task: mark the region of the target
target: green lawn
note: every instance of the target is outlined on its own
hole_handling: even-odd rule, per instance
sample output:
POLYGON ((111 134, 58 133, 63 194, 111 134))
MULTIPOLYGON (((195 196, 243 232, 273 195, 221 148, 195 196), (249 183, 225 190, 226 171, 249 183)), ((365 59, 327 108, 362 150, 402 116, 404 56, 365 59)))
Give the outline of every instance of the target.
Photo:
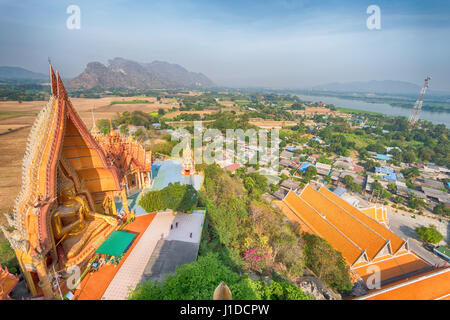
POLYGON ((0 120, 11 118, 19 117, 28 115, 32 115, 36 114, 35 112, 23 111, 0 111, 0 120))
POLYGON ((109 104, 111 105, 120 104, 143 104, 150 103, 150 101, 146 100, 131 100, 129 101, 113 101, 109 104))
POLYGON ((380 115, 384 115, 385 114, 381 113, 370 111, 361 110, 349 108, 337 107, 336 109, 341 112, 347 113, 360 114, 380 115))
POLYGON ((237 100, 233 102, 239 105, 239 106, 246 105, 250 104, 251 102, 252 101, 244 100, 237 100))
POLYGON ((361 136, 351 133, 342 133, 347 139, 348 140, 355 143, 355 145, 357 148, 366 147, 367 145, 376 143, 376 139, 369 137, 365 136, 361 136))

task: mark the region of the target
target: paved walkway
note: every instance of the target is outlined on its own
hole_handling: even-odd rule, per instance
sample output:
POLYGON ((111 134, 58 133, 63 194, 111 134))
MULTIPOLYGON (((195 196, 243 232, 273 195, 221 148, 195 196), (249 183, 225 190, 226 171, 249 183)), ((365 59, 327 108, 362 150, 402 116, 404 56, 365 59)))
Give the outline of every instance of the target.
POLYGON ((158 241, 163 240, 175 240, 199 244, 204 216, 203 211, 196 211, 192 214, 158 213, 155 217, 152 222, 125 261, 109 285, 102 297, 102 300, 124 300, 143 278, 144 272, 149 261, 157 245, 158 241), (175 226, 178 221, 178 227, 175 226))
POLYGON ((133 290, 140 281, 148 261, 157 243, 162 237, 166 237, 171 224, 175 217, 174 215, 164 214, 162 215, 158 214, 147 229, 140 240, 121 267, 103 295, 101 300, 123 300, 127 298, 131 290, 133 290))
POLYGON ((110 264, 102 265, 97 272, 88 273, 81 283, 79 290, 76 290, 74 300, 100 300, 113 279, 121 267, 142 237, 156 215, 157 214, 152 213, 137 218, 126 226, 123 230, 137 235, 131 246, 117 266, 110 264))
POLYGON ((165 279, 169 274, 174 273, 178 266, 194 262, 196 260, 199 246, 200 244, 186 241, 166 240, 159 240, 157 245, 148 262, 142 277, 142 281, 152 280, 153 284, 155 281, 159 282, 165 279))
POLYGON ((173 226, 165 240, 175 240, 189 242, 198 243, 201 235, 201 230, 204 216, 196 214, 177 214, 171 225, 173 226), (178 227, 176 226, 178 222, 178 227), (190 236, 192 232, 192 237, 190 236))

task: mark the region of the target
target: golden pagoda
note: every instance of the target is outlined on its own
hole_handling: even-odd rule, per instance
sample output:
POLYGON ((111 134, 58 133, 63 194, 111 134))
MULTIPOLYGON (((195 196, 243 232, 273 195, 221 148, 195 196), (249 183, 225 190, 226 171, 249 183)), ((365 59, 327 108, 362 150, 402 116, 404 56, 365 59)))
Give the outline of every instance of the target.
POLYGON ((193 160, 193 152, 192 152, 190 147, 190 143, 188 142, 183 150, 183 157, 182 161, 183 165, 181 170, 181 174, 185 176, 192 176, 196 174, 195 168, 193 160))
POLYGON ((59 74, 56 75, 50 65, 51 81, 51 96, 47 104, 38 115, 30 132, 22 167, 22 182, 21 189, 16 199, 13 212, 6 215, 9 226, 1 227, 15 252, 28 287, 33 296, 43 295, 47 299, 59 298, 68 290, 57 275, 67 274, 69 267, 78 266, 82 272, 97 249, 103 242, 123 221, 116 210, 116 199, 121 199, 125 213, 129 213, 127 202, 127 194, 129 179, 134 178, 139 181, 138 187, 142 189, 145 182, 151 179, 151 153, 147 152, 139 143, 121 137, 112 130, 107 136, 97 131, 94 136, 90 133, 72 105, 59 74))

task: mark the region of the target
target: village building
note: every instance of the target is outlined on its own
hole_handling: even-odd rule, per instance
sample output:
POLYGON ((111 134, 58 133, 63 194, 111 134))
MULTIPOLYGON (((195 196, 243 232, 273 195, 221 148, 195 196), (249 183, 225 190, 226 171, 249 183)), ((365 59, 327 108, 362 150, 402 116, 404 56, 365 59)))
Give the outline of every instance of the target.
POLYGON ((283 150, 280 154, 280 158, 289 160, 293 157, 293 153, 285 150, 283 150))
POLYGON ((300 182, 293 180, 285 180, 281 183, 280 187, 285 189, 289 191, 290 190, 297 190, 299 188, 300 184, 300 182))
POLYGON ((319 175, 326 176, 330 173, 331 169, 331 165, 318 162, 317 161, 316 166, 317 172, 319 175))
POLYGON ((285 159, 281 159, 279 162, 279 165, 286 168, 286 167, 290 167, 292 162, 289 160, 285 159))

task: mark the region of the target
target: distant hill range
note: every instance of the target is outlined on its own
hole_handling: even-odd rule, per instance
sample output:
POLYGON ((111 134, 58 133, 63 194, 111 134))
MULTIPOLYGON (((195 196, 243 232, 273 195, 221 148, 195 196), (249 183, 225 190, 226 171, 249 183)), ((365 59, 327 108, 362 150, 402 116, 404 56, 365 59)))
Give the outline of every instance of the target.
POLYGON ((4 66, 0 66, 0 79, 5 80, 44 80, 49 79, 49 76, 44 74, 33 72, 26 69, 20 67, 4 66))
POLYGON ((99 62, 92 62, 88 63, 85 69, 80 75, 68 82, 68 88, 79 89, 85 89, 98 88, 105 89, 116 88, 139 89, 174 88, 205 88, 215 86, 214 82, 201 73, 191 72, 179 65, 161 61, 154 61, 150 63, 141 63, 121 58, 116 58, 109 60, 106 66, 99 62))
POLYGON ((366 93, 391 94, 419 94, 421 88, 419 85, 408 82, 400 81, 387 80, 381 81, 371 80, 373 81, 362 82, 358 82, 340 83, 336 82, 322 85, 315 86, 311 88, 312 90, 323 91, 343 92, 366 93))

